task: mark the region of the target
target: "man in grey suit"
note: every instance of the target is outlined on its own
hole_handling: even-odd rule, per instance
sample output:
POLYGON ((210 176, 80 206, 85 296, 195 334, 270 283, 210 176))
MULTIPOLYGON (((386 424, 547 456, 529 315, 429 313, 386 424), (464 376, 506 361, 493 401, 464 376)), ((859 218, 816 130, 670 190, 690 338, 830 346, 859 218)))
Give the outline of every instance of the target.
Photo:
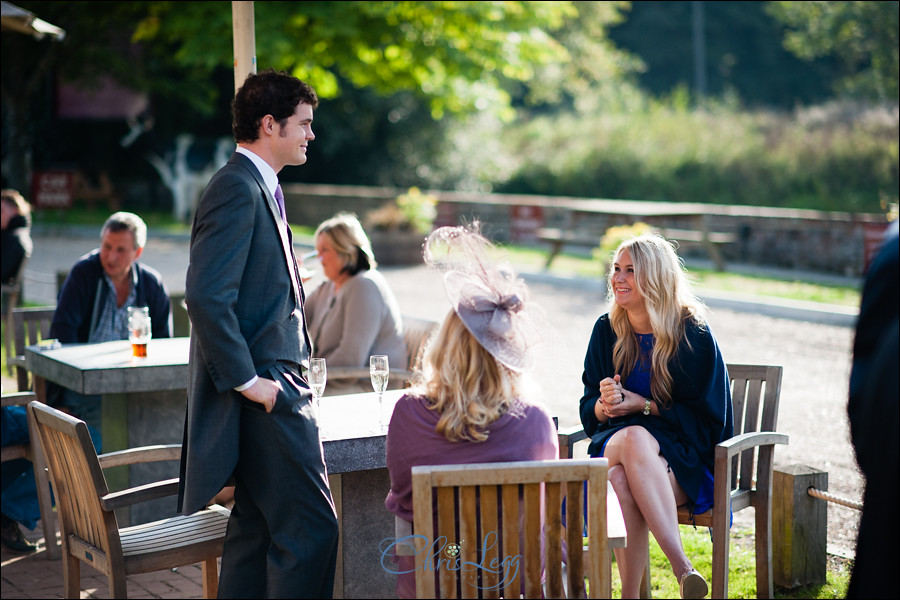
POLYGON ((305 164, 308 143, 315 138, 311 127, 318 100, 312 87, 286 73, 269 71, 249 76, 232 101, 234 135, 238 148, 227 164, 213 176, 201 199, 193 223, 185 299, 192 324, 187 410, 179 496, 180 511, 187 514, 203 508, 223 487, 233 481, 235 499, 225 541, 219 589, 221 598, 331 598, 337 550, 338 527, 309 387, 300 367, 308 362, 310 345, 303 310, 304 295, 283 210, 283 200, 277 174, 284 166, 305 164))

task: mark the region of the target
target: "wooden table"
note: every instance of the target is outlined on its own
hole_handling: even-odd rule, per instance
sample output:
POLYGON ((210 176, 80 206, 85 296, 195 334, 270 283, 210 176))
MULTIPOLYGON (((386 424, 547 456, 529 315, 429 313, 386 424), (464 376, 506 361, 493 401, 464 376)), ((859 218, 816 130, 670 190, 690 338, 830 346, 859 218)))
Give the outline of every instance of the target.
POLYGON ((607 200, 595 199, 562 205, 566 210, 566 224, 561 228, 543 228, 538 231, 539 240, 552 244, 545 267, 549 268, 553 260, 565 245, 585 246, 592 249, 599 245, 602 232, 614 225, 631 224, 638 221, 645 221, 658 228, 663 235, 682 244, 701 244, 721 272, 726 267, 718 245, 735 242, 736 234, 712 232, 709 223, 710 217, 722 213, 721 209, 714 205, 699 203, 679 203, 626 200, 607 200), (660 224, 661 220, 680 224, 674 227, 660 224), (588 221, 595 221, 585 232, 582 225, 588 221))

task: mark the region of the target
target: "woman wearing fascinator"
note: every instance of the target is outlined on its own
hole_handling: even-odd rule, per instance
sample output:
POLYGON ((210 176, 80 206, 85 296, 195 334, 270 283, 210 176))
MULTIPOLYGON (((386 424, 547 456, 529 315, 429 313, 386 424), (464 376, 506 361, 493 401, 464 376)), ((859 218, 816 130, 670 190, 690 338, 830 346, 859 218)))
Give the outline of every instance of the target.
MULTIPOLYGON (((411 533, 412 509, 411 468, 417 465, 496 462, 558 458, 557 432, 551 417, 543 406, 528 401, 524 396, 525 373, 532 367, 542 325, 536 307, 529 304, 527 286, 507 267, 490 261, 491 244, 479 234, 476 227, 446 227, 435 230, 425 242, 425 263, 443 273, 443 284, 452 308, 424 352, 422 368, 415 386, 396 403, 387 436, 386 460, 392 486, 384 504, 411 533)), ((414 556, 398 556, 397 595, 402 598, 415 598, 414 556)))
POLYGON ((605 456, 609 461, 609 478, 621 504, 628 534, 626 548, 614 549, 622 583, 622 598, 637 597, 648 554, 648 531, 654 535, 678 579, 682 598, 704 598, 709 586, 685 554, 678 527, 676 507, 688 503, 696 514, 712 507, 714 446, 732 436, 733 422, 729 377, 719 345, 704 317, 704 307, 691 291, 680 261, 670 243, 658 235, 648 235, 625 240, 616 250, 608 276, 609 310, 596 321, 584 361, 584 395, 580 401, 580 416, 585 432, 592 438, 588 451, 591 456, 605 456))

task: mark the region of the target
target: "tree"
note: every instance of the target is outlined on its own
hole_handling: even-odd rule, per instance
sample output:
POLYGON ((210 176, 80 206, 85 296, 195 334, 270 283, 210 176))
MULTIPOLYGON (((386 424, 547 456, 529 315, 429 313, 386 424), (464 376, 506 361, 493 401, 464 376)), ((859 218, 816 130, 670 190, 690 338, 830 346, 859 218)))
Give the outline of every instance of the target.
MULTIPOLYGON (((541 68, 575 64, 569 50, 581 50, 555 37, 578 18, 578 3, 518 1, 494 2, 455 1, 401 2, 255 2, 257 65, 289 71, 312 84, 323 100, 337 98, 348 89, 371 91, 384 98, 396 93, 426 103, 432 119, 439 120, 449 115, 491 112, 505 119, 512 118, 516 81, 527 85, 541 68)), ((122 85, 150 94, 154 106, 173 105, 179 108, 166 115, 155 114, 156 131, 165 130, 172 137, 185 132, 193 133, 199 122, 226 106, 211 76, 233 63, 231 4, 224 2, 23 2, 19 3, 69 32, 65 41, 46 54, 31 47, 7 45, 9 35, 3 35, 4 133, 9 123, 33 123, 34 89, 23 87, 24 75, 45 83, 50 72, 88 85, 102 75, 111 75, 122 85), (20 77, 6 77, 13 64, 20 77)), ((618 18, 620 3, 593 12, 592 26, 601 29, 604 22, 618 18)), ((602 59, 607 48, 597 39, 586 42, 594 60, 602 59)), ((41 139, 31 130, 17 152, 26 157, 32 139, 41 139)), ((17 168, 13 177, 23 177, 28 168, 17 168)), ((591 76, 584 68, 579 76, 591 76)))
MULTIPOLYGON (((343 2, 255 2, 256 48, 258 66, 285 70, 310 83, 323 99, 340 96, 342 84, 387 95, 409 90, 428 101, 435 119, 453 113, 492 108, 510 118, 509 97, 502 85, 509 80, 527 81, 538 65, 569 60, 566 50, 552 35, 568 20, 578 15, 572 2, 479 2, 465 1, 387 2, 351 1, 343 2)), ((230 25, 230 4, 202 2, 150 2, 148 14, 137 26, 134 39, 143 43, 161 43, 176 48, 174 58, 185 67, 209 71, 217 65, 230 64, 233 55, 231 36, 222 35, 222 28, 230 25)))
POLYGON ((778 1, 769 3, 769 12, 787 26, 783 46, 800 58, 808 61, 820 57, 835 57, 843 67, 843 76, 838 82, 838 91, 881 101, 898 102, 898 78, 900 74, 900 55, 898 51, 900 1, 778 1))
POLYGON ((627 20, 614 25, 609 32, 609 39, 622 49, 635 53, 646 65, 639 77, 641 87, 655 96, 668 96, 682 87, 698 93, 693 58, 694 54, 693 9, 699 3, 704 16, 703 36, 705 43, 705 70, 709 95, 721 97, 733 93, 747 106, 766 106, 790 109, 799 104, 810 104, 831 96, 830 84, 835 76, 832 61, 823 58, 809 62, 801 60, 782 47, 783 25, 766 12, 767 2, 749 1, 711 2, 675 2, 660 0, 647 0, 633 3, 627 20))

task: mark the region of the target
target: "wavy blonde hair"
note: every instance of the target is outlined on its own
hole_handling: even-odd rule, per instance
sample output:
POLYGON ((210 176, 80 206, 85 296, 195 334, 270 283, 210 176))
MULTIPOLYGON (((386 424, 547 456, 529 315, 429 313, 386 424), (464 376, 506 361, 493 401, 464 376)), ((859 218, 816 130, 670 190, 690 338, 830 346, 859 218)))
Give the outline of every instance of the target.
POLYGON ((417 387, 430 403, 430 408, 440 415, 435 431, 451 441, 466 440, 480 442, 488 438, 488 426, 511 410, 518 393, 519 375, 497 361, 477 340, 469 331, 456 313, 450 311, 436 334, 430 341, 423 356, 423 363, 417 387))
POLYGON ((706 307, 693 293, 681 259, 677 256, 673 244, 661 236, 654 234, 648 234, 624 240, 617 248, 608 275, 608 295, 610 323, 617 337, 613 350, 613 366, 625 381, 640 357, 639 343, 629 321, 626 310, 615 303, 613 282, 614 266, 623 251, 628 249, 634 268, 635 287, 644 300, 655 339, 651 364, 651 395, 666 407, 671 405, 672 378, 668 365, 685 336, 685 326, 690 320, 704 327, 706 307))

